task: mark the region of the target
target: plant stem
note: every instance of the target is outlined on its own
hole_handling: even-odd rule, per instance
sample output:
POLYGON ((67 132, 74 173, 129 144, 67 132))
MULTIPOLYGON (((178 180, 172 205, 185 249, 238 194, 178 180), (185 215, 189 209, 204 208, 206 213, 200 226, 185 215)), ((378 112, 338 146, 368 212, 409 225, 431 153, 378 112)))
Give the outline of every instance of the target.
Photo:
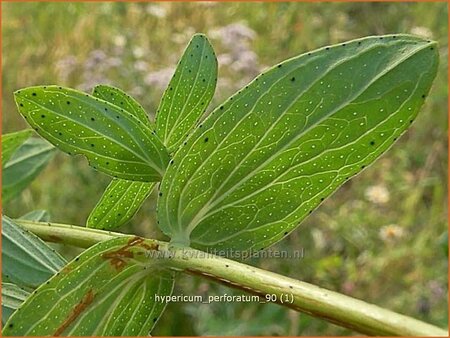
POLYGON ((16 219, 15 222, 38 236, 45 241, 72 245, 81 248, 87 248, 99 242, 121 236, 126 236, 126 234, 119 233, 100 230, 65 224, 42 222, 38 222, 16 219))
MULTIPOLYGON (((167 264, 173 268, 191 274, 200 275, 213 280, 244 291, 259 295, 265 300, 265 295, 272 295, 279 304, 323 319, 338 325, 369 335, 428 336, 448 336, 448 332, 432 325, 420 321, 341 294, 244 264, 190 248, 175 248, 164 242, 149 240, 158 243, 160 252, 168 255, 167 264)), ((46 241, 59 242, 85 248, 104 240, 110 239, 125 234, 116 233, 63 224, 33 222, 20 220, 15 220, 21 225, 46 241)))

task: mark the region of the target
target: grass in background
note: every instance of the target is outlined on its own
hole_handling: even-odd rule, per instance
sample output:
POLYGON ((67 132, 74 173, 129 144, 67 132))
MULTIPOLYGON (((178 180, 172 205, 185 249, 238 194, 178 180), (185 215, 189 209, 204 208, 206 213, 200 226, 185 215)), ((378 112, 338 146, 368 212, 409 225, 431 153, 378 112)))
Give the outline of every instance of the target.
MULTIPOLYGON (((219 61, 219 84, 212 108, 249 81, 263 69, 287 58, 324 45, 373 34, 411 33, 432 38, 440 43, 441 63, 437 79, 421 113, 409 131, 387 154, 357 177, 347 183, 304 222, 300 228, 274 247, 290 251, 304 249, 302 260, 251 259, 248 263, 360 298, 441 326, 447 326, 447 92, 447 3, 115 3, 31 3, 3 3, 2 31, 3 81, 2 106, 3 134, 27 127, 14 106, 12 92, 22 87, 43 84, 57 84, 89 91, 97 83, 110 83, 134 95, 153 117, 162 93, 186 44, 194 32, 205 32, 215 47, 219 61)), ((278 306, 242 303, 238 304, 170 304, 153 334, 158 335, 338 335, 352 332, 278 306)), ((38 179, 18 198, 3 206, 5 214, 14 217, 37 208, 49 209, 54 221, 83 225, 110 179, 90 169, 83 159, 70 157, 60 153, 38 179)), ((147 201, 141 211, 123 231, 163 239, 155 220, 155 197, 147 201)), ((210 295, 237 292, 194 277, 180 276, 175 293, 210 295)))

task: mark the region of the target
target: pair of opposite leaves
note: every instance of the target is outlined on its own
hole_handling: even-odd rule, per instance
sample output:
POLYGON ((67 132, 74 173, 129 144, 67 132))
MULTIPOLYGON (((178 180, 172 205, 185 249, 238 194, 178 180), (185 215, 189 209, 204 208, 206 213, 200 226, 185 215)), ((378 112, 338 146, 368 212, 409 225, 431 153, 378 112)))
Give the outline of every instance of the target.
POLYGON ((84 154, 94 168, 115 177, 90 217, 88 224, 110 228, 131 218, 151 191, 155 182, 161 181, 158 203, 158 220, 160 228, 176 243, 204 249, 225 249, 248 250, 263 249, 284 237, 330 194, 382 154, 405 131, 416 116, 435 77, 438 60, 436 43, 407 35, 394 35, 365 38, 317 50, 285 61, 264 72, 209 114, 201 124, 197 124, 213 96, 217 79, 217 63, 214 52, 205 36, 195 35, 186 50, 164 94, 157 112, 155 126, 150 122, 144 109, 133 99, 118 89, 106 86, 96 86, 93 96, 70 89, 53 86, 30 87, 16 92, 15 96, 20 112, 40 135, 70 154, 84 154), (123 212, 117 214, 117 204, 123 212))

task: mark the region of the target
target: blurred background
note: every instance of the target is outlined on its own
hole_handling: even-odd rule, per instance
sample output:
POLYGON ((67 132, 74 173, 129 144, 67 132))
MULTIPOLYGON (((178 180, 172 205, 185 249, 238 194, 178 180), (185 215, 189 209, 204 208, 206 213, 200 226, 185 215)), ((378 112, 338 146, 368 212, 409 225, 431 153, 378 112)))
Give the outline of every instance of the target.
MULTIPOLYGON (((440 44, 440 70, 421 113, 411 128, 391 150, 364 172, 348 182, 307 219, 297 230, 274 247, 289 251, 304 250, 302 259, 249 259, 247 263, 362 299, 443 327, 447 327, 447 266, 448 256, 447 233, 447 81, 447 3, 441 3, 80 3, 23 3, 3 3, 2 22, 2 110, 3 134, 27 127, 17 112, 12 93, 22 87, 45 84, 57 84, 90 91, 95 84, 108 83, 123 89, 138 99, 152 117, 176 64, 192 34, 203 31, 210 38, 219 60, 219 81, 212 108, 247 83, 266 67, 293 56, 322 46, 368 35, 392 33, 409 33, 437 40, 440 44)), ((273 304, 244 303, 184 304, 169 304, 153 335, 348 335, 353 332, 273 304)), ((84 160, 59 153, 41 175, 19 197, 2 206, 3 212, 14 218, 34 209, 47 209, 55 222, 83 225, 110 180, 107 176, 92 170, 84 160)), ((160 239, 165 239, 155 224, 155 196, 151 196, 132 222, 120 230, 160 239)), ((197 295, 216 295, 241 293, 195 277, 181 275, 174 294, 197 295)), ((74 248, 60 248, 67 258, 77 253, 74 248)))

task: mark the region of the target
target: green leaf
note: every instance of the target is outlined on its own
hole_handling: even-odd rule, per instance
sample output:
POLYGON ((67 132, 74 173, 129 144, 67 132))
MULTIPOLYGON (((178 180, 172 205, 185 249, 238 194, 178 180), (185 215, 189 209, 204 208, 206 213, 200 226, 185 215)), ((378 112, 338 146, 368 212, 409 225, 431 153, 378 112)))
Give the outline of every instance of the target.
MULTIPOLYGON (((154 183, 130 181, 119 179, 114 179, 107 188, 103 194, 100 200, 92 211, 87 221, 87 227, 101 229, 106 229, 111 230, 117 228, 126 223, 131 219, 140 208, 154 187, 154 183)), ((155 128, 148 118, 148 115, 139 103, 127 94, 119 89, 105 85, 99 85, 94 88, 93 95, 104 100, 122 107, 127 111, 131 113, 149 128, 153 129, 155 128)))
POLYGON ((92 211, 87 221, 87 227, 108 230, 114 229, 128 222, 140 208, 153 189, 155 183, 151 182, 138 182, 115 179, 109 185, 103 194, 100 200, 92 211))
POLYGON ((147 113, 141 105, 133 98, 120 89, 111 86, 105 85, 97 85, 93 91, 93 96, 97 97, 113 104, 124 109, 126 111, 132 114, 149 128, 153 131, 155 127, 150 121, 147 113))
POLYGON ((2 135, 2 169, 9 160, 13 154, 23 143, 27 139, 31 136, 33 130, 23 130, 16 132, 2 135))
POLYGON ((435 76, 438 62, 437 43, 406 35, 391 35, 365 38, 321 49, 292 58, 266 71, 212 112, 187 140, 187 144, 176 153, 161 184, 162 196, 158 203, 158 216, 161 228, 175 242, 201 248, 232 248, 238 250, 259 250, 277 242, 291 231, 327 197, 347 180, 369 165, 392 145, 409 126, 417 115, 435 76))
POLYGON ((6 216, 2 216, 2 275, 6 280, 25 288, 35 288, 47 280, 65 265, 66 261, 54 250, 36 236, 19 226, 12 220, 6 216))
POLYGON ((50 214, 45 210, 34 210, 20 217, 19 219, 24 220, 26 220, 38 222, 49 222, 50 220, 50 214))
POLYGON ((156 252, 157 244, 138 237, 121 237, 99 243, 85 251, 45 284, 38 288, 10 318, 3 329, 3 335, 29 336, 59 335, 82 336, 144 336, 148 334, 163 311, 166 303, 157 300, 155 296, 164 296, 171 295, 173 287, 173 272, 163 269, 159 260, 148 257, 148 252, 156 252))
POLYGON ((55 153, 55 148, 50 144, 42 139, 30 138, 21 145, 8 162, 4 166, 2 176, 2 194, 3 202, 6 202, 15 197, 33 181, 53 157, 55 153))
POLYGON ((169 155, 154 131, 150 129, 131 113, 122 108, 111 103, 84 93, 71 89, 54 86, 39 86, 26 88, 15 92, 15 100, 21 113, 32 127, 43 137, 62 150, 70 154, 81 154, 85 156, 93 168, 112 176, 124 179, 140 181, 159 181, 169 160, 169 155))
POLYGON ((168 86, 164 93, 157 111, 156 124, 157 132, 167 147, 171 151, 176 150, 180 144, 184 141, 188 134, 198 121, 205 111, 214 94, 217 80, 217 61, 214 51, 207 38, 202 34, 195 34, 186 49, 168 86))
POLYGON ((2 301, 2 324, 4 325, 7 320, 16 309, 20 307, 20 306, 29 295, 29 292, 22 289, 16 285, 11 283, 2 283, 1 285, 2 291, 1 289, 2 301))

